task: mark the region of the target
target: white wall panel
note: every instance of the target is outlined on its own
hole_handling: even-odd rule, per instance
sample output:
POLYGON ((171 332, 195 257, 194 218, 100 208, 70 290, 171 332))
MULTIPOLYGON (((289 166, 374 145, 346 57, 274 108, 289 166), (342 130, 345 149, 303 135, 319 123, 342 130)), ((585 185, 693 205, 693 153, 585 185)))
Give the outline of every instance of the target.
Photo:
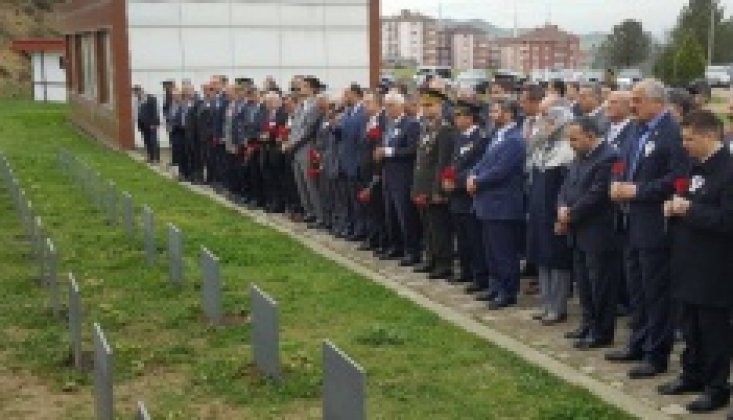
POLYGON ((325 43, 325 33, 318 31, 312 31, 291 29, 293 30, 283 30, 282 37, 282 49, 281 62, 283 66, 312 67, 317 67, 323 65, 327 62, 325 43))
POLYGON ((275 28, 262 29, 244 28, 233 28, 233 34, 234 40, 233 53, 234 57, 233 66, 252 66, 256 65, 265 66, 276 67, 280 65, 280 31, 275 28))
POLYGON ((367 34, 363 32, 345 31, 334 30, 326 39, 327 43, 325 48, 328 52, 328 61, 331 66, 363 66, 368 67, 369 63, 369 57, 363 52, 368 49, 368 41, 367 34))
POLYGON ((164 28, 148 27, 135 27, 129 29, 128 38, 129 36, 130 62, 131 68, 136 69, 175 69, 183 66, 183 58, 181 45, 180 32, 179 28, 169 27, 164 28))
POLYGON ((325 7, 325 21, 326 25, 355 25, 366 26, 368 23, 368 10, 363 6, 341 6, 325 7))
POLYGON ((181 7, 182 25, 207 26, 219 26, 229 24, 230 20, 230 14, 231 10, 229 2, 201 1, 182 2, 181 7))
POLYGON ((184 28, 181 29, 183 42, 184 64, 187 67, 231 67, 233 58, 231 47, 231 30, 227 28, 184 28))
POLYGON ((241 3, 237 2, 232 4, 232 23, 235 25, 269 25, 276 26, 280 24, 280 5, 278 2, 262 3, 241 3))
POLYGON ((322 26, 324 17, 324 7, 319 5, 305 4, 300 5, 296 4, 282 4, 281 9, 281 25, 286 26, 322 26))
POLYGON ((61 68, 61 61, 62 53, 46 53, 44 58, 45 68, 45 77, 48 82, 57 82, 66 83, 66 73, 65 69, 61 68))
POLYGON ((167 25, 174 26, 180 24, 180 7, 178 2, 142 2, 128 1, 128 24, 131 26, 145 25, 152 26, 160 26, 167 25))

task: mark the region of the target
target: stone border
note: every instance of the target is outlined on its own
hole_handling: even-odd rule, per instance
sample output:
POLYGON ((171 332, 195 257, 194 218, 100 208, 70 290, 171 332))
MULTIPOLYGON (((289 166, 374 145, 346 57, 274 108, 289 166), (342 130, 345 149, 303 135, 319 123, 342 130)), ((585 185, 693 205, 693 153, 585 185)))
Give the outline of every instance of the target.
MULTIPOLYGON (((645 420, 665 419, 670 420, 674 418, 630 395, 547 355, 518 340, 464 315, 450 307, 434 301, 414 290, 361 264, 301 235, 285 226, 276 223, 270 218, 235 205, 208 188, 185 183, 179 184, 191 191, 210 198, 215 202, 249 217, 258 224, 269 227, 293 239, 312 251, 337 263, 375 282, 418 305, 435 313, 442 319, 497 346, 514 354, 529 363, 545 370, 551 374, 569 383, 585 389, 602 400, 629 414, 645 420)), ((162 168, 145 165, 152 171, 165 178, 174 179, 173 175, 162 168)), ((135 151, 126 152, 133 160, 144 163, 144 158, 135 151)))

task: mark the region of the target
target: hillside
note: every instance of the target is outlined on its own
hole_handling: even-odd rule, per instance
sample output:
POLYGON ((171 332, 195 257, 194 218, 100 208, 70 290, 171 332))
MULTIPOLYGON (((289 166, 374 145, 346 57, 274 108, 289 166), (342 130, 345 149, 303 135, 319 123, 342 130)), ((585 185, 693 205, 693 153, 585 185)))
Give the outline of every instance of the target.
POLYGON ((54 4, 61 0, 0 0, 0 97, 30 97, 30 89, 31 72, 29 60, 21 55, 10 50, 12 40, 33 37, 57 36, 54 18, 51 12, 54 4))

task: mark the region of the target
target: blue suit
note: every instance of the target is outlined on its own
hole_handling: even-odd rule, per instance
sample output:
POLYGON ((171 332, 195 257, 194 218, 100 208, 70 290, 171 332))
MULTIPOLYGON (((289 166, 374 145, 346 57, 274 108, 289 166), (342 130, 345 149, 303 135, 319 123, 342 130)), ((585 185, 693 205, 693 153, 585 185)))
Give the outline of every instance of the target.
POLYGON ((417 120, 403 115, 398 121, 391 121, 387 123, 387 129, 384 135, 385 147, 391 148, 392 154, 384 158, 382 168, 385 205, 385 210, 388 223, 393 220, 398 220, 399 230, 388 226, 389 235, 399 232, 400 237, 389 238, 391 244, 402 244, 404 253, 411 257, 419 256, 418 231, 419 227, 417 212, 411 200, 411 189, 413 182, 414 167, 421 128, 417 120))
POLYGON ((366 144, 366 127, 368 120, 365 107, 360 104, 348 110, 344 115, 340 123, 340 135, 338 139, 338 166, 339 170, 336 188, 338 195, 336 210, 340 224, 339 228, 344 236, 350 236, 357 240, 362 240, 366 235, 365 211, 356 198, 359 190, 358 180, 359 168, 361 164, 362 149, 366 144))
POLYGON ((526 154, 524 142, 517 125, 511 127, 497 130, 478 164, 470 171, 476 180, 477 189, 474 199, 474 209, 478 218, 481 222, 486 264, 494 281, 490 291, 497 296, 497 302, 504 304, 514 304, 518 293, 520 272, 520 262, 522 242, 522 229, 525 218, 524 205, 524 170, 526 154))
POLYGON ((658 368, 666 368, 673 341, 672 332, 670 292, 670 270, 669 247, 662 207, 664 201, 672 196, 674 180, 685 174, 689 167, 689 161, 681 146, 680 128, 669 113, 665 112, 649 122, 636 124, 636 135, 633 141, 628 142, 621 153, 626 163, 624 178, 637 186, 637 196, 628 203, 627 247, 625 256, 628 287, 631 303, 631 324, 632 332, 629 343, 629 349, 658 368))
POLYGON ((481 224, 473 212, 473 200, 466 190, 466 182, 472 169, 483 156, 488 142, 484 132, 477 127, 468 136, 463 133, 459 135, 454 143, 454 149, 452 165, 456 173, 456 186, 450 197, 450 207, 453 217, 462 278, 473 280, 474 284, 482 289, 488 289, 489 276, 484 255, 484 246, 481 231, 481 224))

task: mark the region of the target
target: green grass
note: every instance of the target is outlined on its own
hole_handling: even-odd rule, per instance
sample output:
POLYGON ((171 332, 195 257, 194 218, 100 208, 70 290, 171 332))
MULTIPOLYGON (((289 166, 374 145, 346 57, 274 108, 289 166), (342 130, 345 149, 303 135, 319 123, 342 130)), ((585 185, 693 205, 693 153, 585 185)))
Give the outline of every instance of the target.
MULTIPOLYGON (((60 251, 62 272, 73 271, 81 286, 86 315, 85 340, 89 341, 92 321, 100 322, 115 350, 115 374, 120 412, 128 416, 135 398, 145 398, 155 418, 187 419, 199 416, 203 408, 215 402, 229 412, 220 418, 320 418, 321 340, 329 338, 363 365, 368 375, 368 417, 384 419, 622 419, 628 416, 587 393, 453 326, 408 301, 318 255, 282 235, 152 173, 123 154, 112 152, 75 133, 65 120, 65 107, 0 101, 0 148, 7 156, 60 251), (164 254, 153 268, 144 263, 141 238, 129 241, 120 227, 109 228, 82 191, 57 167, 57 152, 63 147, 132 194, 138 207, 148 203, 156 212, 159 242, 163 248, 165 221, 178 225, 186 235, 186 286, 180 292, 168 286, 164 254), (198 250, 203 244, 221 258, 226 313, 248 314, 248 284, 255 282, 280 302, 285 380, 278 385, 252 374, 248 324, 209 329, 201 320, 198 297, 198 250)), ((0 224, 3 243, 0 274, 0 350, 13 365, 32 371, 59 390, 71 387, 81 396, 88 396, 91 380, 62 366, 68 344, 64 326, 52 321, 45 309, 45 294, 33 284, 27 245, 15 237, 21 230, 4 191, 0 197, 0 224)))

